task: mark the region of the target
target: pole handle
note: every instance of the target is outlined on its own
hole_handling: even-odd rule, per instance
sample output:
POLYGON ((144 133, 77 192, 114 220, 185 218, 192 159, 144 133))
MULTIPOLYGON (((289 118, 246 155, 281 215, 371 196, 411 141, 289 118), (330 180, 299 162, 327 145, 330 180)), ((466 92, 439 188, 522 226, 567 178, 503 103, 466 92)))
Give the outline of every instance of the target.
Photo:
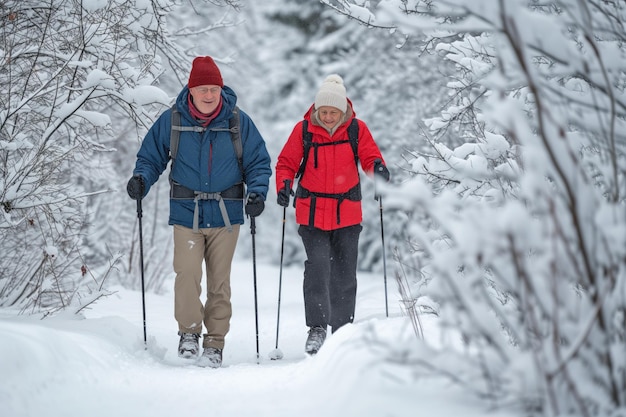
POLYGON ((289 196, 293 194, 293 192, 291 188, 291 182, 293 182, 289 179, 284 179, 286 180, 283 180, 284 185, 284 189, 287 190, 288 194, 287 193, 289 202, 289 196))
POLYGON ((251 234, 254 236, 256 234, 256 230, 255 217, 251 216, 250 217, 250 226, 251 234))

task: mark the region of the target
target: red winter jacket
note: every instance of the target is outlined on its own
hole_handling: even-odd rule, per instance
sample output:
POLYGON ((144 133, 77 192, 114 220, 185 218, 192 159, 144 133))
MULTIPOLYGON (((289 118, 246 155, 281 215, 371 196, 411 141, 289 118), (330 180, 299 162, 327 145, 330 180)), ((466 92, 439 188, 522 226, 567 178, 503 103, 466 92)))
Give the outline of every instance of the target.
MULTIPOLYGON (((315 168, 314 147, 310 148, 306 166, 299 182, 299 189, 296 193, 296 223, 309 226, 312 196, 302 196, 302 188, 312 193, 337 194, 346 193, 359 183, 359 176, 351 144, 348 142, 340 144, 317 147, 317 168, 315 168)), ((361 201, 343 200, 338 210, 339 199, 331 197, 321 197, 315 196, 314 227, 327 231, 360 224, 362 219, 361 201)), ((302 129, 303 122, 299 121, 296 125, 278 157, 275 172, 277 191, 284 188, 284 180, 290 180, 291 185, 299 169, 304 153, 302 129)), ((347 119, 332 135, 312 117, 314 106, 309 109, 304 117, 308 122, 308 131, 312 133, 313 143, 334 142, 348 139, 347 129, 355 115, 351 103, 348 99, 347 119)), ((374 162, 377 158, 382 159, 381 153, 365 123, 358 119, 359 130, 358 141, 358 158, 365 173, 372 174, 374 162)))

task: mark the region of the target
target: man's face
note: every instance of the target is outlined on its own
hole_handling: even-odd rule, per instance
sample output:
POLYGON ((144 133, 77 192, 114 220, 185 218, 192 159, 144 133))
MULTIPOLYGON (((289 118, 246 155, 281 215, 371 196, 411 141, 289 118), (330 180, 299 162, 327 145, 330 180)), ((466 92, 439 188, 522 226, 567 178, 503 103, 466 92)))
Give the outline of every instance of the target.
POLYGON ((210 114, 215 111, 220 101, 221 91, 221 87, 216 85, 202 85, 191 88, 190 91, 194 104, 199 111, 204 114, 210 114))

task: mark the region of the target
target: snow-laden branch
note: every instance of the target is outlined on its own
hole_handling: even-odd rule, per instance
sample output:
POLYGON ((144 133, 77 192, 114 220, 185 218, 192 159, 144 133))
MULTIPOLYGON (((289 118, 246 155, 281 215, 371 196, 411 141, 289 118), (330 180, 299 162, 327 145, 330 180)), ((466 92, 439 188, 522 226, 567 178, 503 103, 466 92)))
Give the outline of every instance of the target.
POLYGON ((626 304, 622 291, 626 286, 626 242, 615 233, 626 233, 626 217, 623 209, 626 180, 626 141, 623 134, 625 69, 626 10, 620 3, 591 0, 542 4, 519 0, 477 1, 447 0, 382 0, 375 5, 356 1, 339 2, 344 6, 354 4, 371 9, 376 24, 394 26, 408 35, 428 34, 428 47, 456 66, 457 72, 449 79, 449 104, 440 114, 415 125, 421 141, 430 145, 430 150, 419 149, 407 154, 407 171, 413 177, 387 197, 387 206, 404 213, 405 259, 415 258, 418 297, 428 297, 438 303, 439 320, 454 338, 445 360, 455 351, 469 366, 454 379, 464 385, 480 374, 486 388, 500 381, 498 403, 519 402, 543 415, 604 415, 626 406, 625 339, 621 330, 626 304))

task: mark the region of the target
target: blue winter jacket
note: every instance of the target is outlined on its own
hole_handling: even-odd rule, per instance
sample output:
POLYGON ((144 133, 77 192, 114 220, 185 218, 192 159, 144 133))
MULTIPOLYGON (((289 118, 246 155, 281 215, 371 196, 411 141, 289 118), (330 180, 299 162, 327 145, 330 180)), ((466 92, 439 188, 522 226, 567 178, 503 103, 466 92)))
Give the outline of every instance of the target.
MULTIPOLYGON (((206 130, 202 133, 187 131, 180 132, 180 140, 175 164, 170 179, 191 190, 209 193, 221 192, 243 181, 242 176, 229 131, 229 120, 233 115, 232 111, 236 104, 237 96, 231 88, 224 86, 222 90, 222 107, 218 116, 212 120, 206 130)), ((271 172, 271 162, 264 140, 249 116, 240 110, 240 127, 243 150, 242 156, 247 188, 247 194, 254 193, 266 198, 271 172)), ((140 175, 144 178, 146 186, 145 195, 165 170, 170 159, 171 110, 167 109, 158 119, 147 133, 138 152, 134 175, 140 175)), ((195 204, 193 199, 183 200, 170 198, 170 212, 169 223, 192 228, 195 204)), ((199 228, 225 227, 225 223, 216 200, 199 200, 199 228)), ((185 87, 177 97, 176 104, 181 116, 181 125, 185 126, 200 125, 191 115, 188 106, 189 89, 185 87)), ((231 224, 244 224, 243 202, 239 200, 226 200, 225 204, 231 224)))

